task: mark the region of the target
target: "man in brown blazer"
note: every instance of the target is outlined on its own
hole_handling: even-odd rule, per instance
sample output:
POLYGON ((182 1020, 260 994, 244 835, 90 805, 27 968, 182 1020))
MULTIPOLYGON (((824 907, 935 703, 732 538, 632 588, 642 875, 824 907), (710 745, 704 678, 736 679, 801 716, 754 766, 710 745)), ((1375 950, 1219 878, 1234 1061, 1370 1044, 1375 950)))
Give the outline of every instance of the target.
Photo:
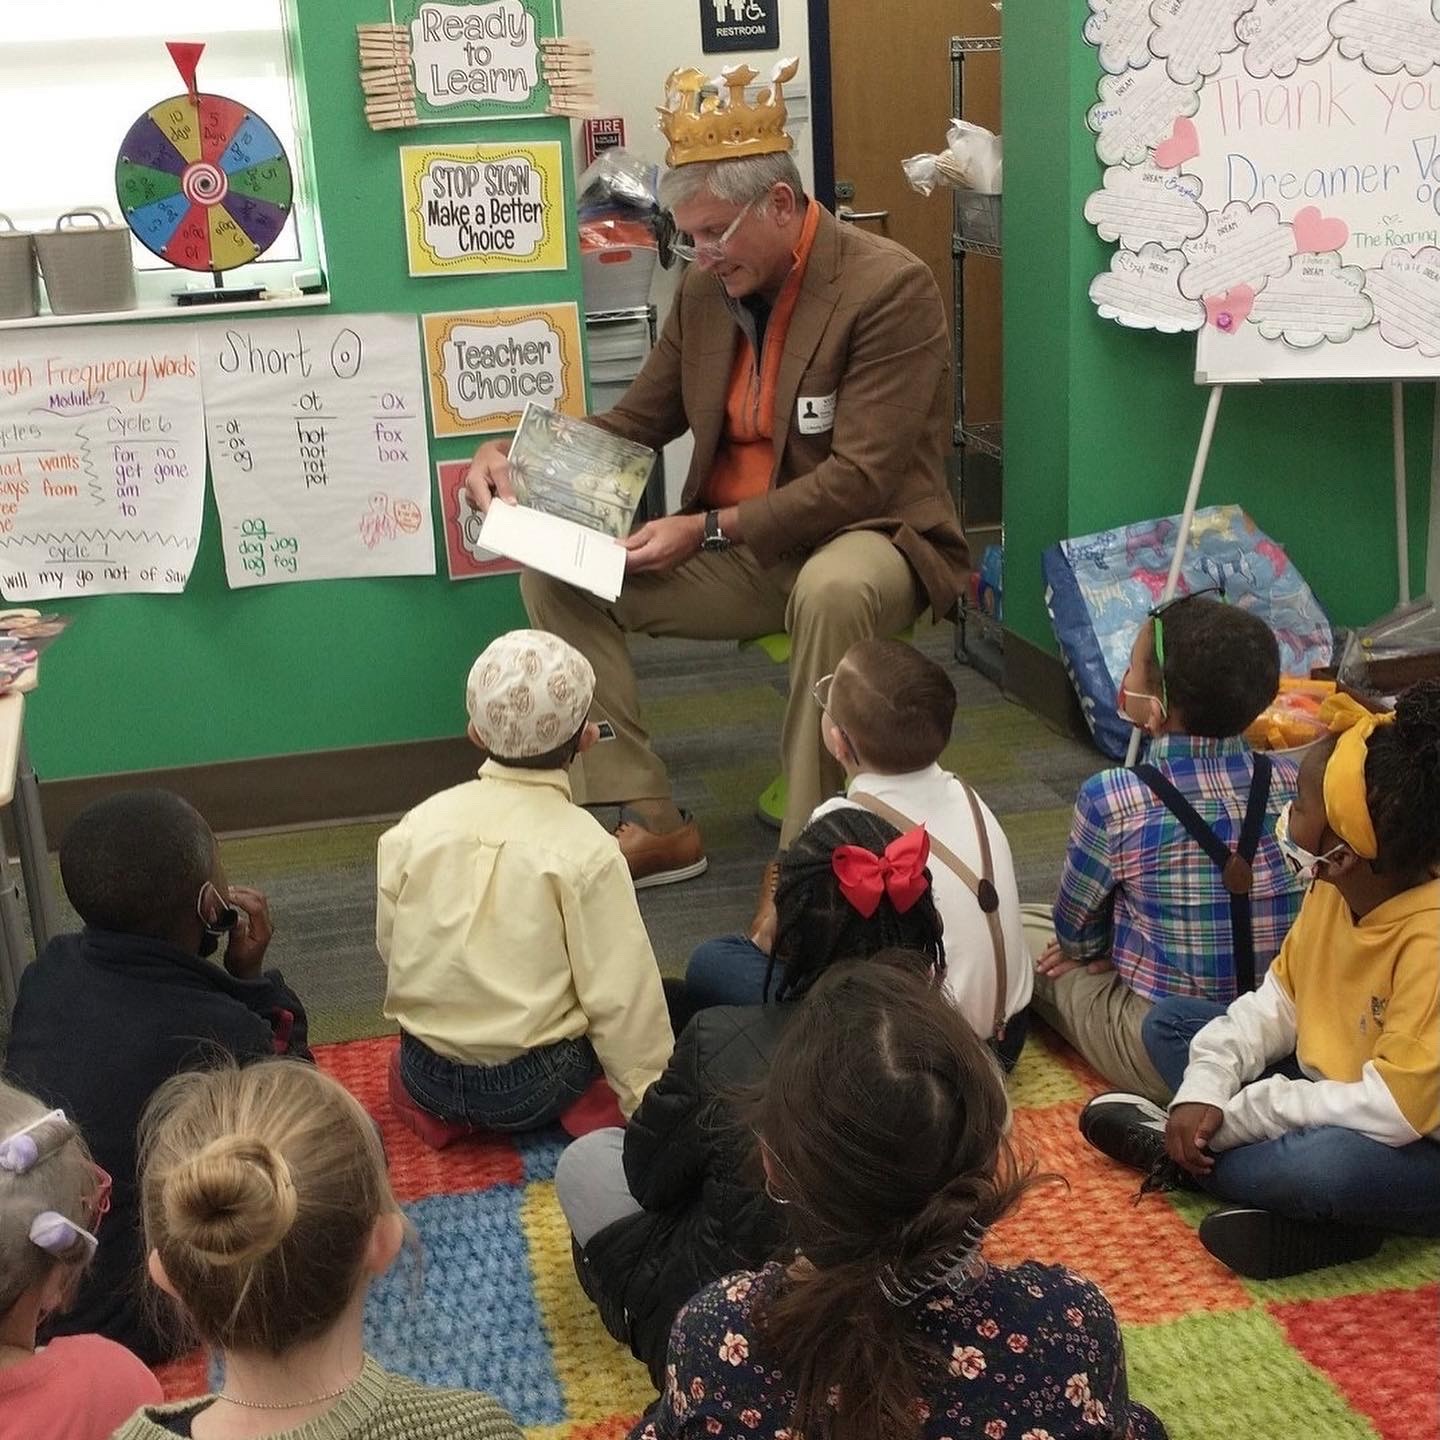
MULTIPOLYGON (((673 143, 660 193, 692 257, 655 349, 620 402, 593 423, 657 449, 690 429, 695 451, 678 513, 649 521, 628 537, 625 588, 614 604, 530 570, 521 577, 522 593, 532 624, 561 635, 589 658, 597 675, 594 715, 612 722, 616 740, 591 748, 572 772, 577 803, 623 806, 617 835, 638 887, 687 879, 706 868, 696 822, 675 808, 665 768, 650 748, 625 637, 628 632, 722 640, 751 638, 783 629, 791 635, 790 696, 781 745, 789 798, 779 843, 788 845, 843 777, 823 746, 813 688, 857 639, 902 631, 927 605, 938 619, 953 611, 967 572, 968 552, 947 487, 949 348, 944 306, 929 269, 898 244, 845 225, 806 196, 779 124, 723 150, 687 142, 661 120, 673 143)), ((467 483, 478 507, 512 496, 501 441, 478 450, 467 483)))

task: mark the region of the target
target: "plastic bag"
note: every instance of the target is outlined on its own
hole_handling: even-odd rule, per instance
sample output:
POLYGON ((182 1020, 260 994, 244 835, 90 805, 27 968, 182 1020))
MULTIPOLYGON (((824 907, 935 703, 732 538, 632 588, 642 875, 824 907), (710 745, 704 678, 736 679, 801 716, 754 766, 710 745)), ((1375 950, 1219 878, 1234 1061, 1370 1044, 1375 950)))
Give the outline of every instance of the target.
POLYGON ((901 161, 908 183, 921 194, 928 195, 938 186, 967 189, 986 194, 1000 194, 1002 183, 1002 139, 983 127, 955 118, 948 132, 946 149, 940 153, 917 155, 901 161))
POLYGON ((629 212, 628 219, 637 215, 652 216, 658 211, 657 190, 658 171, 655 165, 644 161, 625 148, 612 148, 602 152, 580 177, 578 208, 582 220, 593 214, 619 210, 629 212))
POLYGON ((1440 673, 1440 614, 1430 596, 1402 604, 1369 626, 1347 632, 1337 674, 1343 684, 1357 688, 1393 692, 1418 679, 1440 673))
POLYGON ((1282 676, 1278 695, 1243 733, 1253 749, 1274 752, 1292 751, 1310 745, 1328 733, 1327 719, 1322 715, 1322 703, 1337 692, 1335 682, 1282 676))

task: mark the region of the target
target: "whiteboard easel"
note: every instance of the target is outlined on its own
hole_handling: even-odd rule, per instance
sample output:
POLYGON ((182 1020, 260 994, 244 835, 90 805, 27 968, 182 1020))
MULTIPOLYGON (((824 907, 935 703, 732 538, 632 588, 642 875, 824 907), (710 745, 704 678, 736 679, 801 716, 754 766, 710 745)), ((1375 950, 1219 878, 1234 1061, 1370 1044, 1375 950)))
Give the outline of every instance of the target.
MULTIPOLYGON (((1226 382, 1211 382, 1205 414, 1166 582, 1159 604, 1169 601, 1176 593, 1226 382)), ((1408 503, 1406 479, 1403 381, 1391 380, 1392 432, 1399 595, 1401 604, 1411 599, 1408 546, 1408 503)), ((1432 437, 1432 498, 1428 550, 1429 575, 1439 574, 1440 552, 1440 506, 1440 384, 1437 384, 1435 425, 1432 437)), ((1132 768, 1137 761, 1142 734, 1138 728, 1132 730, 1124 764, 1132 768)), ((1209 374, 1197 365, 1197 381, 1207 379, 1209 374)), ((1202 335, 1201 356, 1205 343, 1202 335)))

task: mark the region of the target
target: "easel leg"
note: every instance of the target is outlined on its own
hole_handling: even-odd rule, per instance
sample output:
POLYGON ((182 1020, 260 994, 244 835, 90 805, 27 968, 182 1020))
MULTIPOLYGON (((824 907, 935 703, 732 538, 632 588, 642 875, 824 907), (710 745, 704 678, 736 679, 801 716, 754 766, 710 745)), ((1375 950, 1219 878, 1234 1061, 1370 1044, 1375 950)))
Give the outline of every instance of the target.
MULTIPOLYGON (((1172 599, 1177 589, 1210 450, 1224 386, 1216 385, 1211 388, 1175 546, 1161 602, 1172 599)), ((1142 733, 1138 728, 1132 731, 1125 762, 1128 768, 1137 762, 1142 733)))
POLYGON ((1398 553, 1399 601, 1407 603, 1411 597, 1409 565, 1408 512, 1406 477, 1403 383, 1395 380, 1392 384, 1392 421, 1395 489, 1396 530, 1398 553))
POLYGON ((1437 383, 1435 391, 1434 417, 1432 427, 1432 446, 1430 467, 1430 506, 1425 581, 1422 593, 1432 594, 1440 580, 1440 383, 1437 383))

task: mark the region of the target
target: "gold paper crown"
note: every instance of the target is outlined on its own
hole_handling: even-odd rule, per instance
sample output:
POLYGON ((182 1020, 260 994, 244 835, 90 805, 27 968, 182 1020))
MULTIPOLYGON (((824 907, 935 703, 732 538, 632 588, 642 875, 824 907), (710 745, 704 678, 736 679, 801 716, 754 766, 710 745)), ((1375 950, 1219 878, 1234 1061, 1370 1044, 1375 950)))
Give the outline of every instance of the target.
POLYGON ((793 141, 784 129, 787 115, 782 86, 798 74, 799 60, 794 58, 779 62, 772 73, 770 88, 760 91, 753 104, 746 102, 744 90, 758 78, 758 72, 743 64, 725 69, 718 81, 693 68, 675 69, 666 80, 666 104, 659 108, 658 126, 669 142, 665 163, 672 167, 697 162, 756 156, 791 150, 793 141))

